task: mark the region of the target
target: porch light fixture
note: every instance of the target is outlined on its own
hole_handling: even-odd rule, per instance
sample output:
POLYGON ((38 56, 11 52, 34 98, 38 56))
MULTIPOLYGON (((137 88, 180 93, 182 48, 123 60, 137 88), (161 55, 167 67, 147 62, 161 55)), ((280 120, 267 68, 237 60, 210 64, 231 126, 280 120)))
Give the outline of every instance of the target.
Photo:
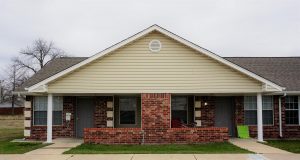
POLYGON ((209 104, 206 102, 204 102, 204 106, 207 106, 209 104))

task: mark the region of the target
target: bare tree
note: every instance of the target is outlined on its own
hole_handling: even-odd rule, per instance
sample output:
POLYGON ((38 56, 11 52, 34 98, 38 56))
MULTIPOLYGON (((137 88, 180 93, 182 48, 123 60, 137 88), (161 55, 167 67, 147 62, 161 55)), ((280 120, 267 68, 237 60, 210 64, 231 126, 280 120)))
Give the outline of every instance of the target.
POLYGON ((4 100, 4 90, 3 86, 4 80, 0 80, 0 102, 1 104, 4 100))
POLYGON ((22 68, 17 64, 13 61, 6 69, 5 71, 7 76, 5 80, 2 82, 4 83, 3 88, 3 99, 5 100, 9 100, 11 101, 12 109, 12 114, 14 114, 14 109, 16 102, 16 97, 13 93, 16 89, 17 88, 21 86, 28 78, 28 73, 26 69, 22 68))
POLYGON ((36 72, 43 68, 46 63, 53 59, 66 56, 65 52, 61 49, 57 48, 52 41, 48 42, 42 39, 36 39, 31 46, 27 46, 27 48, 20 51, 20 55, 18 57, 12 58, 12 63, 4 70, 6 73, 6 78, 1 83, 0 90, 4 101, 10 100, 12 104, 12 114, 14 114, 14 107, 17 99, 13 92, 25 82, 31 74, 36 72))
POLYGON ((52 41, 48 42, 42 39, 38 39, 34 41, 32 45, 27 47, 26 49, 22 49, 20 52, 20 57, 16 58, 15 57, 13 61, 17 64, 18 67, 28 69, 34 73, 35 73, 42 68, 43 68, 46 63, 51 60, 55 58, 62 57, 66 56, 65 52, 61 49, 57 48, 52 41))

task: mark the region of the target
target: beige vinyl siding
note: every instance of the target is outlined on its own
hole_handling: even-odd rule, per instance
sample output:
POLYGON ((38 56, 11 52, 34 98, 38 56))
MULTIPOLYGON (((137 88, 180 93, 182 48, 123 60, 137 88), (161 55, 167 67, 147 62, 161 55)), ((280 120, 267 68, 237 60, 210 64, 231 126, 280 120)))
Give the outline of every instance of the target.
POLYGON ((49 84, 48 89, 49 93, 147 93, 235 93, 259 92, 262 88, 261 83, 206 56, 184 45, 157 32, 153 32, 97 60, 49 84), (148 45, 152 39, 157 39, 161 41, 162 45, 161 51, 157 53, 150 52, 148 45))

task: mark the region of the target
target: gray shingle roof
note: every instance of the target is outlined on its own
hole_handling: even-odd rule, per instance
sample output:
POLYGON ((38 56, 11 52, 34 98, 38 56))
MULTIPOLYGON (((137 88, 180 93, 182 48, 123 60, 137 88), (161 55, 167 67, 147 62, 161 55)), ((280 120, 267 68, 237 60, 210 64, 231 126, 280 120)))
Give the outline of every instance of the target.
MULTIPOLYGON (((300 57, 224 57, 228 60, 252 72, 281 86, 286 88, 289 91, 300 91, 300 57)), ((20 91, 24 90, 24 88, 29 87, 41 81, 54 75, 59 72, 64 70, 88 58, 86 57, 64 57, 62 58, 58 58, 51 61, 42 69, 31 77, 28 81, 25 82, 19 90, 20 91)))
POLYGON ((57 58, 49 62, 40 70, 36 73, 24 83, 21 87, 16 90, 20 91, 24 91, 24 88, 29 87, 37 83, 54 75, 59 72, 64 70, 88 58, 86 57, 63 57, 61 58, 57 58))
POLYGON ((224 58, 250 71, 255 73, 260 76, 273 82, 283 87, 286 87, 287 92, 288 91, 300 91, 300 57, 226 57, 224 58))

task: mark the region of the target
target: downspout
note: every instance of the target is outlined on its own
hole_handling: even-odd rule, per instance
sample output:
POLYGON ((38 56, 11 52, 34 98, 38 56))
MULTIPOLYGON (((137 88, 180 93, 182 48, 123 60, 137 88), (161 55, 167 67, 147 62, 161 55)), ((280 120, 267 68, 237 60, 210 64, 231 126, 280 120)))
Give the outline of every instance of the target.
POLYGON ((280 107, 282 107, 281 103, 282 105, 281 100, 281 98, 285 97, 287 95, 285 92, 284 95, 279 97, 279 135, 281 139, 283 137, 282 132, 282 108, 280 107))

